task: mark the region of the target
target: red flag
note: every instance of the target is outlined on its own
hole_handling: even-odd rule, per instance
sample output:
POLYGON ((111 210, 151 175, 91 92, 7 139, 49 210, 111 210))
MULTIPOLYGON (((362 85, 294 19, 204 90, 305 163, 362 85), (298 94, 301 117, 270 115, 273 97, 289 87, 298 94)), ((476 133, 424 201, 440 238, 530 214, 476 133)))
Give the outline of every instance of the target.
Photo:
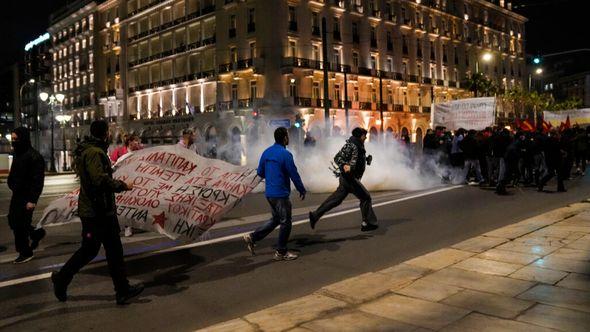
POLYGON ((531 119, 527 119, 522 123, 521 128, 522 130, 528 132, 533 132, 535 127, 534 126, 531 119))
POLYGON ((520 130, 522 125, 522 124, 519 118, 517 117, 516 116, 514 126, 515 130, 520 130))
POLYGON ((542 129, 543 133, 547 133, 551 130, 552 126, 551 123, 548 122, 544 120, 542 120, 542 129))
POLYGON ((565 128, 566 129, 570 129, 571 127, 571 125, 569 115, 568 115, 566 119, 565 128))

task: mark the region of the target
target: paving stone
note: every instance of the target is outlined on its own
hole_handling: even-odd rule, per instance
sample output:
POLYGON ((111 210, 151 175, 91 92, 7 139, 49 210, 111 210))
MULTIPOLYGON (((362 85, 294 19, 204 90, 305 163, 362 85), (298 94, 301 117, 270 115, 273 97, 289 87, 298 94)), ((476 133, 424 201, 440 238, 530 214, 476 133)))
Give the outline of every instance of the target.
POLYGON ((388 275, 396 279, 395 284, 389 289, 393 290, 404 287, 409 284, 413 281, 417 279, 421 278, 433 272, 433 271, 427 268, 402 263, 393 267, 382 270, 375 272, 378 273, 388 275))
POLYGON ((545 226, 542 225, 540 226, 524 224, 514 224, 516 225, 507 226, 484 234, 484 236, 491 237, 495 237, 507 239, 511 240, 532 232, 545 226))
POLYGON ((509 277, 519 279, 525 280, 536 281, 549 284, 554 284, 565 277, 569 273, 565 272, 542 268, 534 266, 526 266, 510 275, 509 277))
POLYGON ((590 312, 590 292, 540 284, 525 292, 518 296, 519 299, 529 300, 552 305, 581 311, 590 312))
POLYGON ((471 314, 460 320, 441 330, 445 332, 462 332, 466 331, 477 332, 529 332, 533 331, 536 332, 555 331, 553 330, 522 322, 511 320, 507 320, 476 313, 471 313, 471 314))
POLYGON ((375 273, 368 273, 345 280, 322 288, 322 290, 327 292, 331 296, 352 303, 361 303, 369 299, 371 299, 389 292, 391 288, 400 287, 410 282, 406 277, 397 278, 389 274, 375 273))
POLYGON ((585 236, 581 238, 568 244, 567 244, 566 248, 576 249, 583 250, 590 250, 590 237, 586 236, 585 236))
POLYGON ((528 254, 511 251, 499 249, 491 249, 480 254, 475 257, 486 259, 498 261, 502 262, 518 264, 525 265, 529 264, 542 256, 536 255, 528 254))
POLYGON ((257 330, 253 326, 244 320, 240 318, 234 319, 226 322, 220 323, 203 329, 197 330, 204 332, 216 332, 233 331, 237 331, 254 332, 257 330))
POLYGON ((395 291, 396 293, 404 295, 411 297, 418 298, 434 302, 437 302, 461 291, 462 288, 454 286, 444 284, 440 283, 435 283, 427 281, 423 279, 419 279, 414 282, 408 286, 404 288, 395 291))
POLYGON ((505 296, 482 292, 469 290, 464 290, 442 301, 443 303, 482 313, 505 318, 514 318, 522 312, 535 304, 534 302, 527 301, 505 296))
POLYGON ((432 274, 423 278, 423 280, 435 283, 441 283, 454 286, 508 296, 515 296, 523 292, 533 286, 533 282, 514 279, 500 276, 484 274, 460 269, 448 268, 432 274))
POLYGON ((569 275, 558 283, 557 282, 557 286, 562 287, 586 291, 590 291, 590 275, 586 274, 570 273, 569 275))
POLYGON ((360 305, 359 310, 376 315, 413 325, 436 330, 450 324, 468 314, 468 310, 422 300, 407 297, 398 295, 389 295, 361 306, 360 305))
POLYGON ((312 331, 327 332, 334 331, 332 332, 348 331, 352 332, 361 331, 402 331, 407 332, 414 331, 418 328, 415 326, 389 319, 363 312, 355 311, 329 318, 316 320, 305 324, 302 326, 312 331))
POLYGON ((572 233, 566 237, 557 237, 535 233, 530 234, 513 240, 513 241, 531 245, 535 245, 550 246, 560 248, 573 242, 579 239, 581 234, 577 233, 572 233))
POLYGON ((436 251, 413 259, 405 262, 407 264, 413 265, 434 270, 439 270, 445 267, 452 265, 474 255, 474 253, 455 249, 445 248, 436 251))
POLYGON ((506 276, 510 274, 521 268, 524 265, 507 263, 484 259, 471 257, 452 266, 455 268, 458 268, 481 273, 506 276))
POLYGON ((516 241, 510 241, 512 242, 504 243, 496 248, 499 249, 518 252, 528 254, 538 255, 542 256, 547 255, 565 245, 563 244, 559 246, 555 246, 534 244, 524 243, 516 241))
POLYGON ((555 329, 563 331, 569 331, 574 332, 578 331, 582 332, 586 332, 590 330, 590 316, 586 313, 574 310, 539 304, 522 315, 517 319, 520 321, 555 329))
POLYGON ((586 250, 575 249, 569 248, 562 248, 545 257, 548 258, 553 257, 573 260, 586 261, 590 261, 590 251, 586 250))
POLYGON ((532 265, 543 268, 547 268, 557 270, 569 272, 586 273, 590 273, 590 266, 587 262, 567 259, 556 257, 546 256, 548 257, 539 259, 532 263, 532 265))
POLYGON ((480 253, 497 246, 503 243, 507 242, 507 240, 502 238, 494 237, 480 236, 475 237, 451 246, 452 248, 471 252, 480 253))
POLYGON ((317 294, 313 294, 298 299, 281 304, 248 315, 243 317, 250 322, 258 325, 263 331, 280 331, 294 327, 299 324, 322 316, 325 312, 346 306, 345 302, 325 296, 317 294))
POLYGON ((576 236, 581 237, 588 232, 583 228, 563 226, 564 227, 554 226, 548 226, 548 227, 535 231, 533 234, 548 236, 562 238, 567 238, 571 236, 576 236))

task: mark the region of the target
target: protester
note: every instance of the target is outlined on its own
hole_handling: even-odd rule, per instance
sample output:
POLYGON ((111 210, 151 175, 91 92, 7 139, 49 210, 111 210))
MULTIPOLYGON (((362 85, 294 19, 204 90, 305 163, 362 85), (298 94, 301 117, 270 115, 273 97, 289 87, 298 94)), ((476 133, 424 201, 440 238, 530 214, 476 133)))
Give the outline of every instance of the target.
POLYGON ((581 128, 577 128, 577 132, 574 141, 575 151, 576 169, 576 173, 583 176, 585 175, 586 165, 590 143, 590 127, 587 127, 585 130, 581 128))
POLYGON ((483 178, 481 173, 481 169, 479 159, 479 152, 480 148, 477 141, 476 136, 477 131, 473 130, 469 130, 467 135, 465 137, 459 144, 461 151, 463 151, 464 160, 464 176, 463 178, 465 182, 468 182, 469 174, 472 168, 475 173, 476 178, 476 182, 470 182, 469 185, 479 184, 483 184, 483 178))
POLYGON ((372 200, 369 192, 360 181, 365 171, 366 165, 370 165, 373 156, 366 156, 366 151, 364 145, 367 135, 366 129, 356 127, 352 132, 352 135, 334 158, 337 168, 334 173, 339 179, 339 185, 335 192, 330 195, 318 208, 316 211, 309 212, 310 225, 313 230, 316 224, 323 215, 332 209, 341 204, 348 194, 353 193, 360 201, 360 205, 362 217, 361 231, 371 231, 378 228, 376 217, 372 207, 372 200))
POLYGON ((274 260, 293 260, 298 258, 297 254, 287 249, 287 243, 290 235, 292 224, 292 205, 290 199, 290 181, 293 182, 302 200, 305 198, 306 191, 296 167, 292 155, 286 148, 289 143, 289 138, 287 128, 281 127, 275 130, 274 134, 275 144, 265 150, 261 156, 257 171, 258 176, 265 179, 265 195, 271 207, 272 213, 272 217, 267 223, 248 234, 243 237, 248 249, 252 255, 255 255, 254 248, 256 243, 262 240, 278 226, 280 226, 278 241, 274 256, 274 260))
POLYGON ((195 153, 199 154, 197 147, 195 143, 195 135, 193 131, 189 129, 187 129, 182 131, 182 136, 178 143, 179 146, 195 152, 195 153))
POLYGON ((91 124, 90 131, 91 136, 87 137, 76 148, 74 154, 75 169, 80 179, 80 190, 78 202, 78 212, 82 225, 82 241, 80 249, 66 262, 59 272, 53 272, 51 277, 56 298, 64 303, 67 299, 67 288, 73 277, 80 269, 94 259, 103 244, 110 273, 116 293, 116 303, 120 305, 126 304, 128 300, 140 294, 144 288, 143 284, 130 285, 126 276, 122 245, 119 235, 120 230, 116 212, 115 193, 133 189, 133 184, 113 179, 111 164, 106 152, 109 144, 109 133, 107 121, 97 120, 91 124))
POLYGON ((20 255, 12 262, 18 264, 30 261, 34 256, 33 251, 37 248, 40 241, 45 236, 46 232, 42 228, 37 230, 31 225, 33 212, 43 189, 44 183, 44 159, 31 145, 29 129, 22 127, 18 127, 12 131, 11 136, 14 156, 7 181, 8 186, 12 193, 9 209, 8 218, 9 224, 14 234, 16 251, 20 255))
POLYGON ((542 192, 544 187, 551 178, 557 174, 557 192, 566 192, 564 184, 566 174, 565 163, 566 152, 563 147, 560 141, 560 133, 555 129, 551 131, 549 138, 548 138, 544 147, 544 151, 546 159, 545 161, 547 167, 545 175, 540 181, 538 185, 538 191, 542 192))

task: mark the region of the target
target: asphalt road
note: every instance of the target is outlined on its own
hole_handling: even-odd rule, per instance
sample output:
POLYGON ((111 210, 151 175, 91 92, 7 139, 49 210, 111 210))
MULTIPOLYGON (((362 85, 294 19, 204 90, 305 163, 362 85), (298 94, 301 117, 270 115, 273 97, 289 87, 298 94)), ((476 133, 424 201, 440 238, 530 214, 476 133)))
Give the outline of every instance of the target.
MULTIPOLYGON (((373 233, 361 233, 359 227, 360 213, 356 210, 346 213, 346 208, 356 205, 353 199, 343 207, 343 214, 320 221, 314 232, 306 223, 293 227, 290 246, 302 254, 298 260, 290 262, 273 262, 272 255, 277 232, 259 244, 257 256, 251 258, 240 239, 231 239, 196 247, 160 252, 152 251, 179 245, 158 237, 141 240, 125 245, 127 253, 144 252, 127 258, 127 267, 131 281, 143 281, 147 287, 137 301, 126 307, 116 307, 111 282, 104 262, 99 261, 87 267, 74 280, 68 291, 70 296, 67 303, 58 303, 53 296, 50 281, 46 279, 12 285, 6 284, 24 276, 33 276, 59 266, 76 247, 75 234, 80 226, 72 225, 52 228, 39 257, 24 266, 16 268, 8 263, 0 263, 0 278, 5 281, 0 288, 0 329, 13 330, 133 330, 137 329, 187 331, 217 323, 307 294, 325 285, 353 276, 387 267, 505 225, 590 197, 590 180, 584 178, 568 181, 568 193, 538 193, 532 188, 513 188, 510 196, 495 196, 491 190, 472 187, 461 187, 420 197, 410 198, 417 193, 396 192, 375 194, 376 211, 381 227, 373 233)), ((235 225, 212 234, 212 238, 241 232, 257 224, 257 218, 246 216, 266 213, 267 206, 261 197, 254 195, 246 200, 242 209, 233 216, 235 225)), ((297 203, 296 208, 305 205, 317 205, 324 195, 313 195, 308 201, 297 203)), ((9 244, 5 223, 0 220, 1 244, 9 244)))

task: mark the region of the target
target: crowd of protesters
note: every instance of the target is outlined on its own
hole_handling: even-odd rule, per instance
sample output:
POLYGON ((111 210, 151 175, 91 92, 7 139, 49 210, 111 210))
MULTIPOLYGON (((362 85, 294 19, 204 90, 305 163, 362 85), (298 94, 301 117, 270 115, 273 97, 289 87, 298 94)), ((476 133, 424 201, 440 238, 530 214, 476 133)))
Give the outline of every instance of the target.
POLYGON ((508 127, 490 127, 480 131, 460 129, 453 131, 446 131, 444 127, 438 127, 434 130, 429 129, 424 137, 423 146, 424 155, 436 158, 441 165, 448 165, 448 171, 442 175, 444 181, 494 187, 497 194, 503 195, 507 194, 507 187, 522 185, 527 186, 536 186, 539 191, 543 191, 549 180, 557 176, 557 192, 566 192, 564 182, 574 174, 584 176, 590 147, 590 127, 584 129, 578 126, 569 128, 529 131, 513 131, 508 127))

